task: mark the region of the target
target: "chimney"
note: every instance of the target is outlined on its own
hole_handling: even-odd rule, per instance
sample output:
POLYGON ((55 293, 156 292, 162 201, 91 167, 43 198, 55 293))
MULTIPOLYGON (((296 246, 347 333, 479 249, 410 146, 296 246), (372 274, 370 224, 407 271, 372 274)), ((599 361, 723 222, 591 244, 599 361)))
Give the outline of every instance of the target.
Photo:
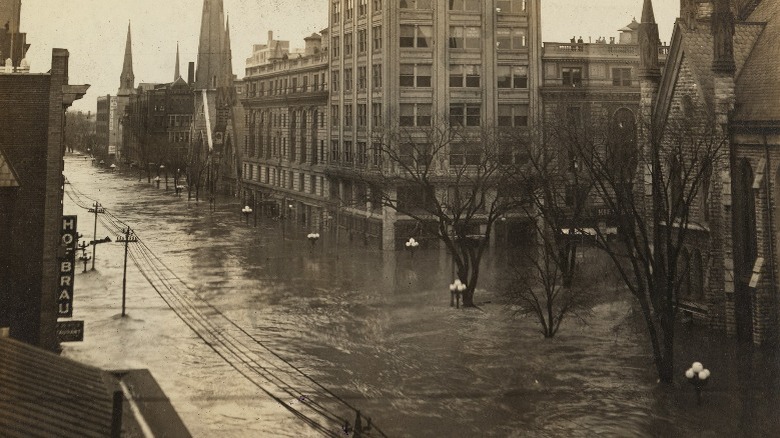
POLYGON ((273 31, 269 30, 268 33, 268 37, 267 44, 270 49, 273 39, 273 31))
POLYGON ((188 67, 188 84, 192 86, 195 82, 195 63, 193 62, 189 62, 188 67))

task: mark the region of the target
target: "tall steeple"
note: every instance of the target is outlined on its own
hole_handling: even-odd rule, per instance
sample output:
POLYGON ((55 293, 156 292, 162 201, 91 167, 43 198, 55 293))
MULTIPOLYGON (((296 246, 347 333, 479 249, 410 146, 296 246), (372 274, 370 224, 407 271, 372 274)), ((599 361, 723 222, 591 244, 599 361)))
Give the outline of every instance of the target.
POLYGON ((218 77, 222 71, 223 54, 225 30, 224 19, 223 0, 204 0, 200 34, 195 85, 195 89, 215 89, 217 84, 218 77))
POLYGON ((128 23, 126 45, 123 68, 120 78, 120 86, 117 95, 129 95, 134 93, 134 76, 132 62, 132 55, 131 32, 130 23, 128 23))
POLYGON ((640 55, 640 67, 639 76, 645 78, 660 78, 659 58, 658 54, 659 50, 660 42, 658 27, 654 15, 652 0, 644 0, 641 22, 638 31, 639 35, 640 55))
POLYGON ((181 78, 180 71, 180 66, 179 49, 179 45, 177 41, 176 56, 175 65, 174 82, 181 78))

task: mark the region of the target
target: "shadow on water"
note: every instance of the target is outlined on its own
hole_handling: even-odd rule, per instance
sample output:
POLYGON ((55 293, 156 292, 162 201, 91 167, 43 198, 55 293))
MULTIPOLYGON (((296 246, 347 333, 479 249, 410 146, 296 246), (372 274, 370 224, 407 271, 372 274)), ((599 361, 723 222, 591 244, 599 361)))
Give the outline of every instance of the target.
MULTIPOLYGON (((627 295, 619 294, 596 303, 586 324, 570 321, 554 339, 543 340, 531 318, 512 318, 502 303, 500 284, 510 255, 499 250, 488 254, 476 298, 483 311, 450 308, 448 286, 453 277, 451 261, 444 251, 380 252, 356 242, 337 241, 327 233, 313 246, 304 238, 310 230, 261 217, 256 228, 240 214, 241 204, 235 199, 220 199, 212 212, 206 202, 189 202, 124 175, 103 173, 68 162, 72 182, 133 226, 160 258, 192 286, 193 291, 325 385, 372 416, 391 437, 550 436, 780 436, 780 423, 774 411, 780 387, 777 352, 740 345, 695 326, 681 326, 678 338, 676 381, 673 387, 658 386, 646 335, 627 295), (697 359, 713 372, 700 406, 682 373, 697 359), (134 198, 124 199, 129 186, 134 198)), ((222 416, 202 421, 230 421, 222 416)))

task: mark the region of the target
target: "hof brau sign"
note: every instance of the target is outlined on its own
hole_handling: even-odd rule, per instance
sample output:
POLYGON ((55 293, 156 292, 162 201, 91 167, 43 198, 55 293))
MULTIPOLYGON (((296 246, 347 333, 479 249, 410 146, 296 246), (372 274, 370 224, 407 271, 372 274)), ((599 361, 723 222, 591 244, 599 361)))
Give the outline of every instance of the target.
POLYGON ((60 244, 64 250, 64 256, 58 259, 59 272, 58 305, 58 317, 72 317, 73 292, 75 259, 75 255, 78 238, 77 229, 77 216, 63 216, 62 220, 61 239, 60 244))

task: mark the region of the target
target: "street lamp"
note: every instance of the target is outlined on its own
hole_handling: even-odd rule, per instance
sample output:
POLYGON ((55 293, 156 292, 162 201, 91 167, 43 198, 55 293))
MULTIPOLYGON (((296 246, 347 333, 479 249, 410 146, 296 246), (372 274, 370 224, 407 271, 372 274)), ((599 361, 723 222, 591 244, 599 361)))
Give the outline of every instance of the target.
POLYGON ((466 285, 462 283, 460 279, 456 279, 449 287, 451 294, 451 306, 455 305, 459 309, 461 294, 466 290, 466 285))
POLYGON ((410 237, 408 241, 405 244, 406 247, 410 252, 412 259, 416 250, 419 246, 419 242, 418 242, 412 237, 410 237))
POLYGON ((694 362, 690 368, 684 373, 689 382, 693 385, 696 392, 697 404, 701 404, 701 394, 702 388, 707 382, 710 376, 710 371, 704 367, 700 362, 694 362))
POLYGON ((167 173, 165 173, 165 167, 162 163, 159 167, 159 171, 160 173, 165 175, 165 189, 168 190, 168 182, 167 173))
POLYGON ((155 182, 158 189, 160 186, 160 178, 161 177, 157 176, 154 178, 154 182, 155 182))
POLYGON ((115 171, 117 166, 116 165, 112 163, 109 167, 110 167, 111 171, 113 172, 115 171))
POLYGON ((248 220, 249 216, 252 212, 253 211, 252 208, 247 205, 244 207, 243 207, 241 211, 244 215, 246 220, 246 224, 248 225, 248 220))
POLYGON ((314 247, 317 241, 320 237, 320 235, 321 234, 312 232, 307 235, 307 239, 308 239, 310 243, 312 248, 314 247))

